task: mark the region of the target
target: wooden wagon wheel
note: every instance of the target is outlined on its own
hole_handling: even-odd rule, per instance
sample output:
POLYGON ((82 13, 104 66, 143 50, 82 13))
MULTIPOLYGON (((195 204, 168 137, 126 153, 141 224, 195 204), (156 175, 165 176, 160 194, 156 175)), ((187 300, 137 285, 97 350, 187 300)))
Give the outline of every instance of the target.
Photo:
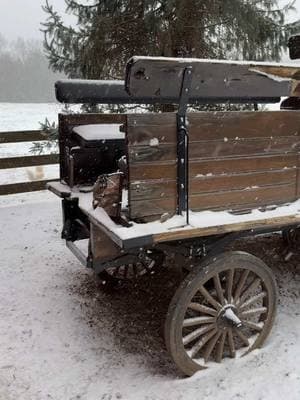
POLYGON ((172 299, 168 312, 165 327, 165 337, 167 347, 179 369, 186 375, 192 375, 197 371, 208 367, 214 363, 219 363, 227 357, 240 357, 261 346, 271 330, 275 315, 277 296, 277 288, 273 274, 263 261, 250 254, 242 252, 225 252, 216 257, 206 260, 186 277, 172 299))
POLYGON ((100 273, 98 275, 100 279, 109 285, 114 286, 119 284, 123 282, 137 280, 146 275, 151 275, 155 273, 158 267, 159 269, 163 263, 164 259, 164 253, 157 251, 150 250, 140 254, 133 258, 132 263, 121 263, 116 266, 112 266, 106 269, 100 273))

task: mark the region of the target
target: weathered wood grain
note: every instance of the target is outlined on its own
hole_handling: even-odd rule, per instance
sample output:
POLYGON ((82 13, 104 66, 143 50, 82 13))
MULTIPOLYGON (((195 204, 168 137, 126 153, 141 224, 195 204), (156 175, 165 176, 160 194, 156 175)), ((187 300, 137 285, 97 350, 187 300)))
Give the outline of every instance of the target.
POLYGON ((186 67, 191 66, 193 70, 190 98, 196 97, 207 100, 215 98, 219 98, 223 100, 269 98, 284 96, 298 96, 299 72, 300 66, 247 62, 210 60, 192 59, 159 58, 151 57, 133 57, 127 64, 125 84, 127 92, 133 96, 173 97, 179 97, 183 73, 186 67))
MULTIPOLYGON (((295 183, 290 184, 269 186, 257 188, 248 188, 240 190, 218 191, 212 193, 196 194, 190 195, 189 200, 189 207, 192 211, 215 210, 237 210, 243 208, 257 208, 269 204, 282 204, 288 202, 294 201, 296 198, 295 183)), ((131 210, 131 217, 140 218, 153 215, 159 216, 165 213, 172 215, 176 213, 176 196, 173 197, 147 200, 137 200, 133 202, 131 210)))
MULTIPOLYGON (((235 158, 231 158, 211 160, 196 161, 190 162, 189 169, 190 178, 202 177, 206 175, 211 176, 254 172, 271 171, 296 168, 298 160, 297 155, 293 154, 286 154, 284 155, 277 155, 253 157, 235 158)), ((177 172, 177 165, 176 161, 166 163, 162 162, 150 163, 137 163, 129 165, 129 172, 131 181, 162 180, 176 180, 177 172)))
MULTIPOLYGON (((216 187, 218 191, 239 190, 270 186, 279 185, 293 185, 298 174, 298 170, 292 169, 290 170, 283 170, 267 172, 218 176, 211 177, 207 176, 191 179, 189 190, 191 194, 212 193, 216 192, 216 187), (249 186, 244 186, 246 181, 249 186)), ((163 180, 159 182, 150 180, 136 183, 134 182, 130 182, 131 201, 153 199, 168 198, 177 196, 176 184, 176 180, 163 180)))
MULTIPOLYGON (((293 136, 298 136, 300 131, 300 112, 296 111, 279 111, 251 112, 244 111, 240 112, 196 112, 188 114, 188 119, 189 139, 191 143, 204 140, 238 139, 271 138, 293 136)), ((173 113, 165 113, 163 114, 129 114, 127 118, 128 130, 130 133, 127 137, 129 146, 144 145, 150 145, 150 141, 155 137, 159 144, 177 143, 176 124, 176 115, 173 113)))
POLYGON ((47 137, 39 130, 34 130, 32 131, 18 131, 4 132, 0 132, 0 144, 11 143, 25 142, 42 141, 47 140, 47 137))
POLYGON ((90 124, 102 124, 100 123, 107 124, 122 124, 126 122, 126 114, 101 114, 91 113, 89 114, 59 114, 59 120, 69 126, 74 126, 90 124))
MULTIPOLYGON (((280 112, 202 112, 189 114, 189 150, 190 206, 193 210, 216 209, 236 209, 248 207, 254 207, 294 200, 300 195, 299 158, 298 154, 300 146, 299 132, 300 128, 300 113, 294 111, 280 112)), ((177 147, 176 118, 175 114, 148 114, 138 115, 132 114, 127 117, 127 131, 129 174, 129 197, 131 218, 158 216, 167 212, 171 214, 176 211, 177 187, 177 147)))
POLYGON ((51 181, 47 180, 42 180, 44 181, 38 181, 26 182, 10 184, 0 185, 0 195, 5 195, 21 193, 37 191, 44 190, 46 190, 46 185, 51 181))
POLYGON ((253 229, 278 227, 278 229, 283 227, 300 223, 300 215, 290 215, 282 217, 271 218, 255 221, 249 221, 240 223, 226 224, 216 226, 208 227, 194 228, 182 230, 179 229, 168 232, 153 235, 152 239, 154 243, 159 243, 166 242, 174 240, 179 240, 195 238, 221 234, 233 232, 237 232, 251 230, 253 229))
POLYGON ((3 169, 17 168, 24 167, 34 166, 45 165, 57 164, 59 160, 59 156, 56 154, 51 154, 49 155, 44 155, 30 156, 18 157, 0 158, 0 170, 3 169))
MULTIPOLYGON (((261 139, 257 139, 219 140, 212 141, 190 142, 189 159, 192 162, 196 160, 214 158, 239 157, 294 153, 300 150, 300 142, 299 137, 293 136, 281 137, 261 139)), ((177 144, 159 144, 161 145, 141 146, 129 146, 128 153, 130 163, 148 162, 152 163, 156 161, 174 161, 177 156, 177 144)))
POLYGON ((91 222, 90 227, 91 227, 90 231, 91 239, 90 238, 91 244, 91 250, 93 257, 94 262, 104 262, 108 260, 111 260, 116 257, 120 254, 120 247, 101 229, 97 226, 91 222))

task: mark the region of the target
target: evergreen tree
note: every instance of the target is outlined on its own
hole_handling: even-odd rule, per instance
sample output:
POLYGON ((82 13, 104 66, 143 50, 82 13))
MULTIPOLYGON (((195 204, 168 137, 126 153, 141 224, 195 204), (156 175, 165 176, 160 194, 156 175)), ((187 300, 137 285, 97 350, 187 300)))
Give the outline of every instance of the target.
POLYGON ((123 78, 126 61, 133 55, 141 55, 232 59, 265 60, 279 60, 289 35, 298 29, 299 23, 285 24, 286 15, 293 9, 294 0, 280 9, 276 0, 126 0, 91 0, 89 5, 84 5, 75 0, 65 0, 67 12, 77 17, 77 27, 66 26, 62 18, 47 0, 43 10, 47 13, 47 20, 42 24, 45 37, 44 44, 50 65, 54 71, 64 72, 70 77, 79 77, 92 79, 111 78, 123 78))

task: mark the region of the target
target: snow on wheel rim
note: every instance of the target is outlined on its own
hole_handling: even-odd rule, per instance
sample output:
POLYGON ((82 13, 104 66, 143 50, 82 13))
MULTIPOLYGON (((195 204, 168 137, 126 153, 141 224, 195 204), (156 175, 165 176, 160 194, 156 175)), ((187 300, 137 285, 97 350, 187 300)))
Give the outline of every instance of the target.
POLYGON ((186 279, 176 293, 170 306, 166 326, 166 338, 167 346, 176 363, 185 374, 191 375, 198 370, 207 368, 228 358, 238 358, 261 346, 271 329, 274 318, 276 300, 276 285, 272 274, 266 265, 260 260, 249 254, 237 252, 229 252, 209 261, 200 271, 193 271, 186 279))

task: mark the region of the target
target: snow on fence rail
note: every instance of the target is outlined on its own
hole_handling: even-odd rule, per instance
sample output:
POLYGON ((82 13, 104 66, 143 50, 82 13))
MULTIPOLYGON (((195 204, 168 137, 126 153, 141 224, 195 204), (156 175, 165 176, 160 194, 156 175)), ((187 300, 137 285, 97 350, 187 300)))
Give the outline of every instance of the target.
MULTIPOLYGON (((58 154, 45 154, 41 155, 33 155, 4 158, 0 158, 0 170, 38 166, 53 165, 59 163, 59 158, 58 154)), ((8 144, 41 141, 45 141, 45 137, 40 130, 34 130, 32 131, 22 131, 0 132, 0 144, 8 144)), ((49 180, 36 180, 36 181, 2 184, 0 182, 0 195, 4 195, 44 190, 46 185, 49 180)))

